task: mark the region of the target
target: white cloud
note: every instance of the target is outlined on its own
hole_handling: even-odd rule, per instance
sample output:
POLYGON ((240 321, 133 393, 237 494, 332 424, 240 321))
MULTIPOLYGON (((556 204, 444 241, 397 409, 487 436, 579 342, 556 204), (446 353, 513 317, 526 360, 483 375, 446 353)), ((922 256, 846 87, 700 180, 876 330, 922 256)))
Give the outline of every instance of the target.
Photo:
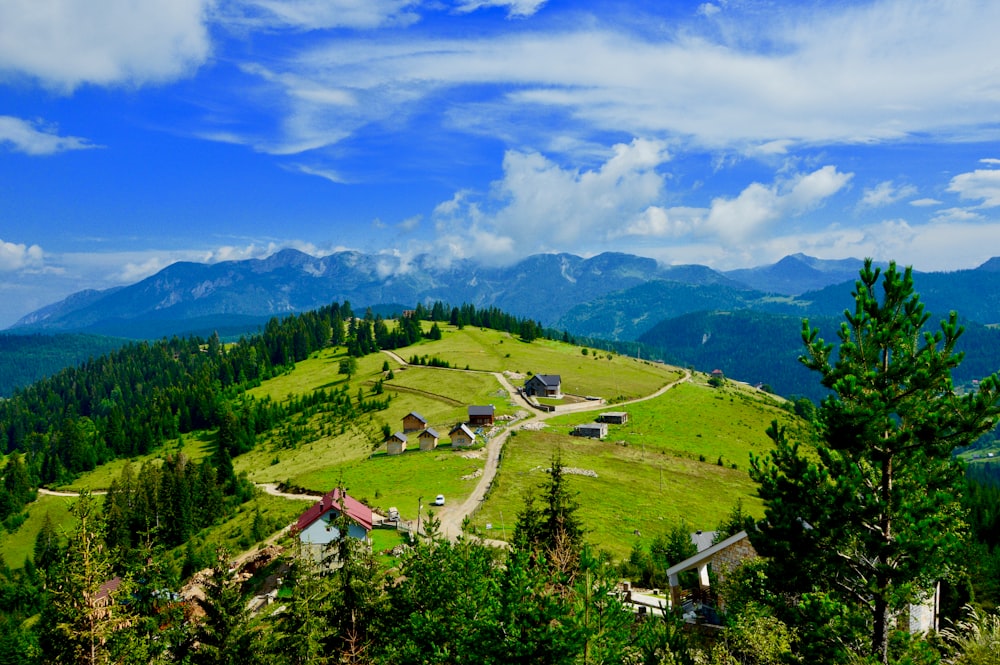
POLYGON ((721 12, 721 7, 713 3, 707 2, 698 6, 696 13, 699 15, 706 17, 711 17, 721 12))
POLYGON ((930 207, 940 205, 943 203, 937 199, 929 198, 921 198, 910 201, 909 204, 916 207, 930 207))
POLYGON ((504 177, 493 185, 492 200, 482 202, 469 192, 460 192, 450 200, 439 204, 434 214, 440 252, 495 262, 505 262, 537 252, 568 251, 585 255, 615 239, 617 249, 648 255, 657 253, 653 245, 658 239, 677 249, 709 238, 729 254, 746 244, 757 242, 780 222, 811 211, 848 186, 853 174, 840 172, 833 166, 782 177, 773 184, 752 183, 734 198, 716 197, 707 208, 664 206, 671 193, 665 192, 666 179, 657 169, 669 159, 662 143, 636 139, 630 144, 618 144, 604 162, 591 169, 565 169, 541 154, 508 151, 504 160, 504 177), (490 251, 482 250, 479 243, 490 243, 490 251))
POLYGON ((402 231, 407 232, 413 232, 418 228, 422 220, 422 215, 414 215, 403 220, 398 224, 398 228, 402 231))
POLYGON ((0 272, 10 273, 25 270, 37 270, 43 268, 44 256, 42 248, 37 245, 28 245, 21 243, 14 243, 0 240, 0 272))
POLYGON ((459 192, 453 198, 438 205, 434 214, 439 247, 460 257, 476 256, 486 261, 503 262, 528 254, 555 250, 583 252, 596 241, 620 235, 622 227, 634 226, 637 232, 648 232, 659 224, 654 211, 647 211, 661 196, 665 179, 655 169, 669 159, 664 144, 637 138, 630 143, 615 145, 603 164, 591 169, 564 168, 539 153, 508 150, 503 161, 504 177, 493 184, 492 197, 485 212, 470 192, 459 192), (645 215, 648 219, 645 230, 640 224, 645 215))
POLYGON ((508 7, 508 14, 511 17, 526 17, 531 16, 538 12, 547 0, 460 0, 458 4, 457 9, 462 12, 471 12, 482 8, 491 7, 508 7))
POLYGON ((271 28, 285 28, 299 30, 319 30, 335 28, 371 29, 394 25, 408 25, 418 20, 418 15, 411 9, 420 4, 417 0, 244 0, 224 2, 220 14, 225 22, 258 29, 271 28))
POLYGON ((760 183, 752 183, 735 198, 718 197, 714 199, 702 226, 704 231, 713 234, 726 243, 742 242, 768 229, 773 222, 782 218, 799 215, 819 205, 825 200, 847 186, 854 174, 840 172, 833 166, 829 165, 811 173, 797 175, 789 179, 767 186, 760 183))
POLYGON ((915 195, 917 191, 916 187, 909 185, 897 186, 892 180, 884 181, 871 188, 865 189, 859 205, 864 208, 872 208, 881 207, 895 203, 905 198, 915 195))
POLYGON ((389 39, 337 39, 267 67, 277 75, 267 81, 288 100, 283 132, 275 141, 292 149, 333 143, 373 123, 385 122, 395 131, 413 117, 434 116, 462 131, 489 133, 500 125, 514 145, 540 145, 529 140, 558 118, 562 133, 585 141, 604 130, 664 139, 681 138, 691 146, 782 152, 795 145, 875 142, 919 134, 938 140, 994 139, 1000 89, 991 61, 981 55, 992 50, 1000 17, 1000 3, 965 1, 942 3, 931 0, 879 0, 865 4, 836 3, 783 8, 780 20, 730 6, 708 26, 695 18, 668 31, 639 34, 580 19, 561 22, 558 28, 528 23, 486 36, 434 39, 402 32, 389 39), (302 97, 305 90, 351 91, 358 103, 353 107, 323 106, 302 97), (723 31, 713 27, 717 20, 726 22, 723 31), (466 88, 471 94, 450 94, 466 88))
POLYGON ((980 163, 996 166, 1000 165, 1000 159, 994 158, 984 158, 979 160, 980 163))
POLYGON ((0 5, 0 70, 36 78, 46 86, 68 92, 85 83, 102 85, 125 84, 135 85, 172 80, 187 74, 206 60, 210 52, 210 42, 205 20, 211 0, 102 0, 97 4, 89 0, 4 0, 0 5))
POLYGON ((982 200, 981 206, 985 208, 1000 206, 1000 169, 978 169, 972 172, 960 174, 953 177, 946 191, 957 193, 961 199, 977 199, 982 200))
POLYGON ((39 122, 30 122, 16 117, 0 115, 0 146, 9 145, 12 150, 30 155, 49 155, 66 151, 90 149, 100 147, 91 143, 86 139, 72 136, 59 136, 57 128, 53 126, 47 126, 39 122))
POLYGON ((932 221, 937 222, 965 222, 983 219, 982 215, 968 208, 954 207, 937 211, 933 216, 932 221))
POLYGON ((320 177, 335 184, 346 184, 350 182, 339 173, 332 170, 312 167, 301 164, 295 164, 288 167, 288 170, 293 170, 305 174, 320 177))

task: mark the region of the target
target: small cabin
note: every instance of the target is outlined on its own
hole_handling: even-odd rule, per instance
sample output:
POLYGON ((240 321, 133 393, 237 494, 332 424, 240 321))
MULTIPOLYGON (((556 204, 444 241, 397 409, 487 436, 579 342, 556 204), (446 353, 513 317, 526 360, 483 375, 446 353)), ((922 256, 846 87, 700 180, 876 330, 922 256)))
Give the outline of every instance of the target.
POLYGON ((476 427, 491 426, 494 424, 495 412, 495 405, 485 405, 483 406, 468 406, 468 422, 471 427, 476 427))
POLYGON ((403 418, 403 433, 415 432, 419 432, 427 427, 427 421, 419 414, 415 412, 411 412, 403 418))
POLYGON ((620 425, 628 423, 628 412, 606 412, 600 414, 598 420, 600 422, 610 424, 616 424, 620 425))
POLYGON ((405 434, 398 432, 392 434, 387 441, 387 455, 399 455, 406 451, 407 445, 407 438, 405 434))
POLYGON ((440 436, 433 428, 427 428, 418 434, 419 446, 419 451, 427 451, 434 450, 438 444, 440 436))
POLYGON ((469 428, 466 424, 462 423, 455 426, 449 433, 450 438, 453 448, 466 447, 473 446, 476 442, 476 435, 469 428))
POLYGON ((578 436, 596 439, 605 439, 608 433, 608 428, 607 423, 599 422, 577 425, 572 432, 573 436, 578 436))

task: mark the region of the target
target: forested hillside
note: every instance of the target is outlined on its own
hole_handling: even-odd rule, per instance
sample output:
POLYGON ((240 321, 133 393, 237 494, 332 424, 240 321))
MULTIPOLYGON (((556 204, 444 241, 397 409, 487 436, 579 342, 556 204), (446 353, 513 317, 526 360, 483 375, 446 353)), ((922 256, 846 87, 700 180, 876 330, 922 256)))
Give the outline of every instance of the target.
MULTIPOLYGON (((348 303, 269 322, 262 334, 225 345, 217 336, 136 343, 26 388, 0 404, 0 421, 8 454, 0 494, 4 528, 16 532, 39 483, 62 484, 106 462, 151 452, 141 464, 119 462, 105 498, 80 496, 62 530, 46 520, 23 567, 0 567, 0 662, 270 663, 663 663, 868 662, 866 603, 839 591, 836 556, 865 523, 838 518, 837 508, 846 498, 868 501, 854 485, 834 500, 817 489, 814 445, 823 464, 839 463, 841 454, 867 455, 866 427, 839 426, 840 404, 855 404, 847 383, 836 384, 842 400, 800 413, 763 393, 669 368, 548 340, 537 322, 474 307, 421 306, 397 320, 355 316, 348 303), (379 414, 413 395, 465 411, 452 394, 480 395, 479 379, 509 368, 514 357, 536 369, 558 365, 581 375, 566 378, 624 403, 638 393, 621 381, 642 378, 647 396, 670 375, 686 377, 661 397, 628 407, 634 418, 607 441, 572 440, 567 431, 593 416, 567 412, 542 431, 522 430, 492 491, 497 497, 456 541, 443 538, 434 515, 425 515, 422 537, 390 556, 341 538, 326 552, 338 565, 327 571, 292 553, 265 568, 239 571, 225 549, 210 553, 204 532, 243 512, 242 527, 225 527, 249 547, 281 526, 247 503, 256 491, 234 461, 255 458, 257 467, 292 468, 307 442, 351 429, 366 437, 367 458, 388 432, 379 414), (719 526, 720 538, 745 529, 766 532, 770 548, 801 526, 800 514, 826 527, 812 540, 839 548, 820 567, 799 559, 795 545, 772 564, 755 563, 710 595, 684 575, 685 592, 708 606, 689 615, 725 624, 725 640, 686 630, 679 613, 637 621, 617 583, 622 577, 653 586, 668 581, 667 569, 692 553, 684 516, 695 516, 711 501, 753 481, 746 473, 747 457, 769 511, 767 520, 757 523, 738 500, 719 526), (601 539, 630 524, 632 552, 621 561, 602 547, 601 539), (368 353, 418 344, 396 379, 389 361, 368 353), (278 604, 251 611, 247 598, 277 579, 278 604), (475 536, 489 533, 488 521, 511 532, 509 548, 496 549, 475 536), (209 563, 214 570, 198 575, 197 591, 182 601, 177 592, 182 580, 209 563), (196 461, 180 452, 189 436, 208 448, 196 461), (761 445, 765 416, 772 418, 776 449, 761 445), (561 449, 570 460, 599 470, 564 467, 561 449), (725 613, 715 613, 716 592, 725 598, 725 613), (801 437, 803 450, 785 443, 784 436, 801 437), (585 507, 578 492, 592 476, 585 507), (347 380, 364 365, 364 381, 347 380), (784 465, 778 476, 764 462, 784 465), (841 452, 847 434, 858 437, 841 452)), ((940 416, 944 434, 924 426, 917 408, 913 440, 934 441, 935 491, 915 494, 969 520, 949 523, 953 560, 973 563, 947 571, 941 619, 959 620, 969 600, 988 612, 1000 599, 995 468, 983 465, 965 485, 946 446, 982 429, 994 415, 989 381, 979 405, 959 429, 940 416)), ((339 467, 336 482, 369 488, 420 480, 448 462, 441 454, 417 452, 359 468, 339 467)), ((891 662, 932 664, 971 653, 963 639, 974 631, 957 625, 954 637, 930 641, 893 628, 891 662)), ((958 366, 949 349, 933 372, 903 370, 888 390, 917 376, 917 387, 941 396, 942 367, 958 366)), ((913 494, 927 454, 904 447, 895 490, 913 494)), ((839 470, 826 483, 863 482, 839 470)), ((905 589, 891 599, 897 609, 910 597, 905 589)), ((913 531, 904 518, 897 528, 909 539, 913 531)), ((970 408, 956 396, 954 414, 970 408)))
POLYGON ((90 358, 96 358, 124 344, 124 339, 81 334, 69 334, 47 335, 0 335, 0 397, 10 397, 16 388, 26 386, 43 378, 54 374, 66 367, 75 365, 90 358))

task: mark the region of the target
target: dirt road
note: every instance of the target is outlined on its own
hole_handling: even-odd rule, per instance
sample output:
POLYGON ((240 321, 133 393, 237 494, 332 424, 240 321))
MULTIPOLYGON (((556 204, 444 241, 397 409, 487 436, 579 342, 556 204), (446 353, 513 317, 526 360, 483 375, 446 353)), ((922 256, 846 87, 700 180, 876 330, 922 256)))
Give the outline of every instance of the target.
MULTIPOLYGON (((484 469, 475 487, 467 498, 459 504, 449 505, 436 510, 436 515, 441 521, 441 532, 454 541, 461 532, 461 526, 466 517, 471 516, 485 498, 486 494, 496 475, 503 446, 512 431, 523 428, 526 422, 540 422, 555 416, 565 414, 567 410, 551 412, 535 412, 502 373, 495 373, 496 378, 518 404, 523 404, 530 414, 529 418, 507 428, 487 443, 484 469)), ((623 402, 622 406, 656 398, 678 385, 690 380, 692 374, 687 370, 683 370, 684 374, 681 378, 664 386, 650 395, 623 402)), ((608 407, 602 402, 584 402, 573 406, 576 412, 603 410, 608 407)))

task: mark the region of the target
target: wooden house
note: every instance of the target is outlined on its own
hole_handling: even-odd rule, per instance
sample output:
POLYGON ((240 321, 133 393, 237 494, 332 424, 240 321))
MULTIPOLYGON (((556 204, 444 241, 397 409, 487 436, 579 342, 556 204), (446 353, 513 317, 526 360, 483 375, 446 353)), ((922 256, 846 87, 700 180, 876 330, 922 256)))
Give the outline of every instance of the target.
POLYGON ((628 412, 605 412, 600 414, 598 420, 601 422, 611 424, 626 424, 628 421, 628 412))
POLYGON ((468 424, 472 427, 492 426, 494 424, 495 412, 495 405, 486 405, 482 406, 468 406, 468 424))
POLYGON ((419 450, 424 451, 428 451, 433 450, 437 447, 440 436, 433 428, 427 428, 418 434, 419 446, 419 450))
POLYGON ((407 438, 405 434, 396 432, 387 439, 387 455, 399 455, 406 451, 407 445, 407 438))
POLYGON ((455 426, 449 433, 450 438, 453 448, 466 447, 473 446, 476 442, 476 436, 464 422, 455 426))
POLYGON ((427 421, 419 414, 415 412, 411 412, 403 418, 403 433, 414 432, 419 432, 427 427, 427 421))

